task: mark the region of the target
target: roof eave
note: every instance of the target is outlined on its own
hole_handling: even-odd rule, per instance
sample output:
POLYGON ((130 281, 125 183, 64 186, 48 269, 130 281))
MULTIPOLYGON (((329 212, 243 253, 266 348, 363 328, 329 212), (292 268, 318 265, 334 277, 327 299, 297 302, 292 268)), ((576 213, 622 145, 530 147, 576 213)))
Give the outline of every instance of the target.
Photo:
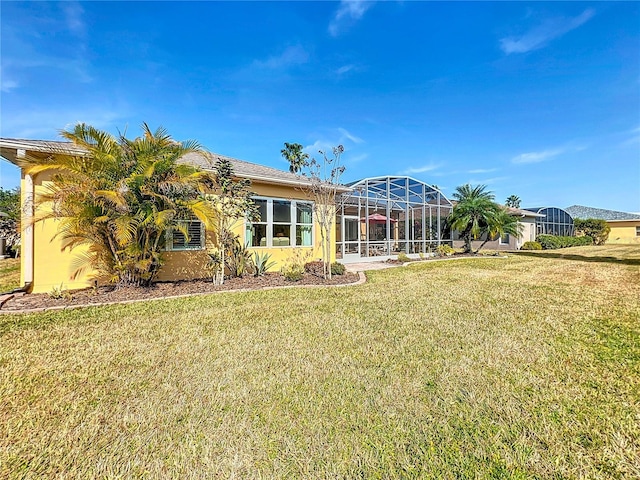
MULTIPOLYGON (((241 175, 236 173, 239 177, 246 178, 252 181, 269 184, 280 185, 284 185, 302 187, 311 187, 311 182, 307 180, 303 180, 304 176, 299 180, 292 180, 256 175, 255 174, 241 175)), ((336 185, 336 193, 344 193, 351 192, 353 189, 349 187, 342 185, 336 185)))
POLYGON ((42 141, 42 143, 34 143, 27 140, 23 140, 0 138, 0 151, 2 151, 2 156, 15 165, 20 166, 17 160, 18 156, 18 151, 23 150, 33 152, 54 154, 59 153, 74 155, 83 155, 88 152, 80 147, 76 147, 71 144, 67 145, 57 141, 42 141))

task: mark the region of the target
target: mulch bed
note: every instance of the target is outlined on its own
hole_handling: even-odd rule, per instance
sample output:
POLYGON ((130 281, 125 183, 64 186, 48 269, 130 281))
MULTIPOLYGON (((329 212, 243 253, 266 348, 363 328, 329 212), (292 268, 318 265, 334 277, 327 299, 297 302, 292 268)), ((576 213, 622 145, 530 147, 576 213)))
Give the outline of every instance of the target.
POLYGON ((301 280, 297 282, 287 281, 281 274, 273 273, 259 277, 247 276, 240 278, 226 279, 223 285, 214 285, 210 279, 195 280, 172 282, 159 282, 148 288, 137 287, 115 288, 111 286, 101 286, 96 289, 90 288, 66 292, 64 298, 53 298, 48 294, 16 294, 0 307, 1 311, 16 311, 71 306, 90 305, 137 300, 156 299, 175 296, 238 290, 257 290, 267 288, 290 286, 315 285, 319 286, 342 285, 358 282, 359 278, 358 274, 348 273, 333 276, 330 281, 311 274, 305 274, 301 280))

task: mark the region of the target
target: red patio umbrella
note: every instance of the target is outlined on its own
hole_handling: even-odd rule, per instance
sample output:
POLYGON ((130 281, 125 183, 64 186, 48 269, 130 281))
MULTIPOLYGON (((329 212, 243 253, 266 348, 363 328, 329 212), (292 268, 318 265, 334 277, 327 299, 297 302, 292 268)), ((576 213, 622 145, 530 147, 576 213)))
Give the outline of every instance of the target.
MULTIPOLYGON (((368 216, 368 220, 369 222, 380 223, 384 223, 387 221, 387 217, 384 215, 377 213, 375 213, 368 216)), ((397 222, 397 220, 392 218, 390 218, 390 222, 393 223, 397 222)), ((366 220, 363 218, 361 218, 361 221, 363 222, 366 220)))

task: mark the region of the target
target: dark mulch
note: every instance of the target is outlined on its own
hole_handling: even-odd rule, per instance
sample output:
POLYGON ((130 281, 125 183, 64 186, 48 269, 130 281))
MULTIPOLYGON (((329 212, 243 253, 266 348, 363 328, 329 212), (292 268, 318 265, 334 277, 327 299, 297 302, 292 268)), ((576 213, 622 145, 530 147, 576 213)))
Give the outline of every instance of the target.
POLYGON ((337 285, 355 283, 360 277, 354 273, 348 273, 334 276, 330 281, 311 274, 305 274, 301 280, 297 282, 287 281, 281 274, 273 273, 259 277, 247 276, 240 278, 226 279, 223 285, 214 285, 210 279, 170 282, 159 282, 148 288, 137 287, 115 288, 111 286, 102 286, 95 289, 91 288, 66 292, 64 298, 53 298, 48 294, 40 294, 16 295, 0 307, 4 311, 13 311, 55 307, 106 303, 132 300, 161 298, 182 295, 247 289, 256 290, 272 287, 303 285, 337 285))

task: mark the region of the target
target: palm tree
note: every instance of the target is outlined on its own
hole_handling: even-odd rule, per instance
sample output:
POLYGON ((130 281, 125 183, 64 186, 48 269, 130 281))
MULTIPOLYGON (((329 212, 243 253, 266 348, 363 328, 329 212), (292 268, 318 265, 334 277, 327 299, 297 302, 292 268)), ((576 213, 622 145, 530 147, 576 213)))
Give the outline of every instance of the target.
POLYGON ((478 253, 488 241, 507 235, 519 236, 521 234, 524 227, 519 221, 517 216, 511 215, 505 208, 500 208, 489 218, 488 222, 485 240, 483 242, 478 248, 475 253, 478 253))
POLYGON ((505 200, 505 205, 508 207, 516 208, 520 208, 521 200, 517 195, 511 195, 505 200))
POLYGON ((482 234, 487 232, 492 219, 498 212, 500 208, 494 201, 494 195, 486 190, 486 186, 482 185, 473 187, 468 184, 457 187, 455 192, 452 196, 457 202, 447 220, 448 223, 451 228, 459 231, 461 238, 465 241, 464 253, 472 253, 472 248, 471 241, 480 237, 482 234))
POLYGON ((292 173, 299 173, 303 167, 308 165, 309 154, 302 152, 303 147, 301 144, 295 143, 290 144, 285 142, 285 148, 280 151, 282 155, 290 164, 289 171, 292 173))
POLYGON ((162 256, 167 231, 181 231, 188 238, 188 232, 181 220, 197 218, 209 228, 213 227, 216 212, 204 196, 214 183, 210 174, 194 167, 177 162, 186 153, 203 151, 195 141, 175 142, 162 127, 153 132, 143 123, 141 137, 130 140, 121 135, 117 137, 80 122, 72 130, 60 132, 62 136, 87 154, 73 155, 63 149, 44 161, 27 161, 26 172, 32 174, 47 171, 52 172, 52 182, 47 192, 37 198, 39 207, 47 206, 35 221, 51 218, 59 219, 58 235, 63 241, 64 247, 87 246, 86 252, 80 256, 77 273, 88 265, 118 285, 149 285, 155 278, 163 262, 162 256))

